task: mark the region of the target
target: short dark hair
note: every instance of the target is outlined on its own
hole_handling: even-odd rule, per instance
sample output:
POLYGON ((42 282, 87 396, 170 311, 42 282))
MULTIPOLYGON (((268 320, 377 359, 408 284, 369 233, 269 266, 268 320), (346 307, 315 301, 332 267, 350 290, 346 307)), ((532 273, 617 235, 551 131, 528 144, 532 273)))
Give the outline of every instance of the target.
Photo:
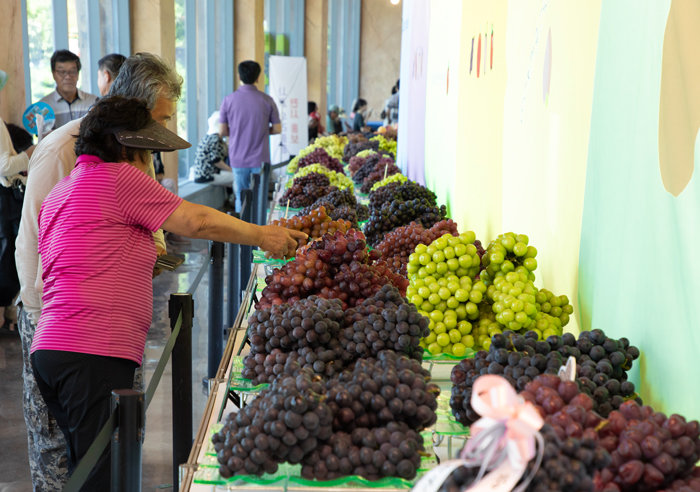
POLYGON ((183 79, 171 66, 158 56, 150 53, 141 52, 130 56, 124 62, 110 88, 109 95, 118 95, 128 97, 133 97, 145 100, 150 111, 154 108, 159 96, 172 100, 178 100, 181 94, 183 79))
POLYGON ((317 104, 313 101, 308 101, 307 106, 307 114, 310 114, 317 110, 317 104))
POLYGON ((24 151, 32 145, 33 145, 33 139, 32 135, 23 128, 18 126, 11 123, 5 123, 13 146, 16 152, 19 153, 24 151))
POLYGON ((367 105, 367 101, 363 98, 359 98, 354 101, 352 112, 356 112, 363 107, 367 105))
POLYGON ((241 80, 244 84, 251 84, 255 83, 259 76, 261 72, 261 66, 256 62, 251 60, 247 60, 242 62, 238 66, 238 70, 239 76, 241 80))
POLYGON ((121 130, 137 131, 143 128, 153 120, 145 101, 138 99, 119 96, 108 96, 99 100, 82 120, 74 149, 77 157, 84 154, 95 155, 107 162, 120 162, 124 160, 132 161, 142 150, 124 146, 118 142, 114 133, 121 130))
POLYGON ((72 61, 76 62, 77 71, 81 71, 81 64, 80 59, 77 55, 72 52, 68 50, 63 49, 61 50, 57 50, 53 53, 50 61, 51 65, 51 71, 54 72, 56 68, 56 63, 72 62, 72 61))
POLYGON ((104 56, 98 62, 98 70, 106 71, 110 74, 113 80, 117 75, 122 65, 126 59, 126 56, 116 53, 112 53, 104 56))

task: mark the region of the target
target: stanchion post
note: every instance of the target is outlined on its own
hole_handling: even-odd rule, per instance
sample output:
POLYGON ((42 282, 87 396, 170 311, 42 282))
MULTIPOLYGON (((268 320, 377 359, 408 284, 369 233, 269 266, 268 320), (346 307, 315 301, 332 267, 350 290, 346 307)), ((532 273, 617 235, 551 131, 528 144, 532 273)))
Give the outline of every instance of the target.
POLYGON ((145 411, 145 402, 144 393, 128 389, 112 391, 111 400, 111 412, 117 411, 118 427, 112 435, 111 446, 111 492, 141 492, 142 473, 142 454, 143 430, 145 411))
POLYGON ((259 205, 258 207, 259 200, 261 177, 259 173, 252 173, 251 176, 251 184, 252 198, 250 203, 251 219, 250 221, 261 226, 263 218, 258 214, 260 214, 259 205))
POLYGON ((209 326, 208 333, 209 337, 208 348, 208 366, 207 377, 211 379, 215 377, 219 365, 223 354, 223 299, 224 290, 223 267, 224 245, 220 242, 210 241, 210 246, 211 260, 209 270, 209 309, 208 318, 209 326))
POLYGON ((240 258, 240 245, 231 243, 228 243, 227 247, 228 261, 228 277, 227 288, 228 298, 226 326, 230 328, 233 327, 236 315, 239 309, 241 300, 240 295, 241 288, 239 262, 240 258))
MULTIPOLYGON (((246 284, 251 274, 252 252, 252 246, 240 246, 240 273, 241 285, 246 284)), ((252 209, 254 208, 252 190, 243 190, 242 195, 242 203, 244 203, 241 213, 241 219, 247 222, 252 222, 252 209)), ((239 292, 239 298, 240 296, 240 290, 239 292)))
POLYGON ((265 162, 262 164, 261 179, 261 191, 259 194, 259 216, 263 225, 267 222, 267 211, 269 200, 269 190, 271 170, 271 166, 269 162, 265 162))
POLYGON ((179 466, 187 461, 193 443, 192 404, 192 331, 194 308, 192 295, 188 293, 175 293, 170 295, 169 306, 169 312, 171 331, 175 328, 179 314, 182 312, 182 322, 179 334, 171 355, 172 379, 172 422, 173 444, 173 490, 179 490, 179 466))

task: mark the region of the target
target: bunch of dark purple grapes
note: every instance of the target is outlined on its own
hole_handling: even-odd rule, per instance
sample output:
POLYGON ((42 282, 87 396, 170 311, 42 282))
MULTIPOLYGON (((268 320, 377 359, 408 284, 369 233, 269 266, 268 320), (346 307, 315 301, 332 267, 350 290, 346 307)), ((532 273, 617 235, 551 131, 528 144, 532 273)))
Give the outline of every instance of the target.
POLYGON ((615 340, 608 337, 599 329, 588 332, 582 332, 578 340, 571 334, 548 337, 546 341, 539 340, 536 332, 530 331, 523 335, 508 331, 492 336, 489 351, 478 351, 473 359, 465 359, 453 368, 451 377, 453 384, 450 404, 456 419, 465 425, 470 425, 479 418, 470 405, 471 391, 475 379, 484 374, 502 375, 517 391, 522 391, 529 382, 540 374, 555 374, 571 355, 577 360, 577 382, 582 392, 592 397, 595 411, 606 417, 610 411, 620 406, 625 399, 635 396, 633 383, 627 381, 627 372, 640 352, 625 339, 615 340))
POLYGON ((423 350, 420 346, 420 339, 429 335, 428 318, 420 314, 415 306, 402 297, 397 289, 390 285, 385 285, 375 294, 354 308, 345 311, 345 327, 340 333, 340 342, 349 357, 373 357, 386 348, 407 355, 420 361, 423 355, 423 350))
POLYGON ((319 173, 311 173, 301 177, 295 178, 291 185, 279 199, 279 203, 285 207, 288 201, 290 207, 299 208, 310 206, 319 198, 337 190, 338 187, 330 186, 330 181, 328 177, 319 173))
POLYGON ((373 191, 369 195, 369 202, 370 214, 373 210, 381 208, 384 203, 389 203, 393 201, 405 201, 417 199, 425 199, 432 205, 437 205, 437 197, 434 192, 423 186, 413 181, 408 181, 404 183, 397 183, 399 182, 390 183, 373 191))
MULTIPOLYGON (((401 171, 395 166, 393 158, 387 157, 380 154, 372 154, 365 159, 365 162, 359 170, 352 175, 352 179, 356 185, 362 185, 365 181, 373 172, 382 173, 378 176, 378 180, 374 175, 375 182, 381 180, 386 167, 387 170, 387 176, 401 171)), ((368 193, 369 189, 363 192, 368 193)))
MULTIPOLYGON (((316 372, 330 376, 336 373, 336 363, 341 364, 343 350, 338 341, 338 335, 343 327, 344 315, 340 301, 311 296, 300 300, 293 304, 280 304, 267 309, 257 310, 249 319, 248 335, 252 350, 244 359, 243 377, 250 380, 255 384, 271 382, 274 377, 282 373, 291 352, 297 353, 291 358, 300 362, 301 366, 309 366, 316 372)), ((338 371, 343 368, 339 365, 338 371)))
POLYGON ((342 219, 350 221, 354 227, 357 227, 358 222, 366 220, 370 214, 367 206, 359 204, 353 192, 347 188, 343 190, 335 190, 328 194, 317 199, 314 203, 296 215, 306 215, 312 210, 320 206, 324 206, 329 216, 334 220, 342 219))
POLYGON ((375 167, 373 171, 365 177, 360 188, 360 193, 368 194, 371 190, 374 184, 389 176, 396 174, 400 174, 401 170, 393 161, 392 159, 382 159, 375 167))
POLYGON ((333 427, 336 431, 352 432, 356 428, 373 428, 394 421, 406 423, 411 429, 420 430, 433 424, 436 420, 437 397, 440 391, 438 386, 429 382, 430 378, 429 372, 422 367, 420 362, 390 350, 384 350, 375 358, 358 359, 352 370, 346 370, 327 384, 327 402, 334 416, 333 427))
POLYGON ((298 169, 317 163, 333 171, 338 172, 341 174, 345 174, 343 167, 339 160, 329 155, 323 147, 317 147, 310 153, 301 158, 298 162, 298 169))
POLYGON ((403 201, 396 199, 391 202, 386 202, 379 208, 370 208, 370 217, 364 228, 364 232, 367 239, 367 243, 373 246, 379 243, 387 233, 398 227, 408 224, 413 221, 420 223, 424 228, 429 228, 446 217, 446 206, 437 207, 424 197, 403 201))
POLYGON ((220 475, 225 478, 240 474, 261 475, 265 473, 274 473, 281 462, 299 463, 322 443, 332 436, 332 413, 321 397, 323 388, 319 378, 308 371, 300 371, 296 377, 283 376, 275 380, 269 388, 264 390, 249 404, 236 413, 231 413, 224 419, 222 429, 212 437, 219 464, 220 475))
POLYGON ((375 140, 365 140, 363 141, 358 141, 356 142, 350 141, 345 145, 343 153, 343 161, 347 162, 351 161, 349 160, 358 153, 364 150, 371 150, 378 151, 379 146, 379 142, 375 140))

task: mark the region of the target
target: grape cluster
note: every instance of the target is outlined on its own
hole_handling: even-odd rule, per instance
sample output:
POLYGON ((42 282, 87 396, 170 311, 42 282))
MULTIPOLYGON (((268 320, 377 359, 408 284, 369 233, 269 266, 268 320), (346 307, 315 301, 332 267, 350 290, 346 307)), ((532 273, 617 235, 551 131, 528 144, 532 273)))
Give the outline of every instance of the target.
MULTIPOLYGON (((373 183, 382 179, 385 168, 387 169, 387 176, 401 171, 395 165, 393 159, 384 156, 380 154, 372 154, 365 159, 365 163, 352 176, 354 183, 358 185, 361 185, 372 175, 373 183)), ((368 193, 371 186, 369 188, 363 193, 368 193)))
POLYGON ((404 175, 400 173, 396 173, 381 180, 373 184, 370 190, 370 192, 374 191, 379 188, 388 185, 388 184, 397 182, 400 183, 404 183, 408 181, 408 178, 404 175))
POLYGON ((309 373, 300 371, 296 377, 283 376, 275 380, 269 388, 264 390, 249 404, 236 413, 231 413, 224 419, 222 429, 212 437, 219 464, 220 475, 225 478, 240 474, 248 474, 259 475, 277 472, 279 462, 299 463, 317 447, 320 441, 326 441, 331 437, 333 416, 329 408, 322 400, 323 385, 309 373))
MULTIPOLYGON (((595 440, 587 439, 568 438, 564 440, 560 439, 552 426, 546 424, 539 430, 544 442, 544 446, 542 462, 525 490, 529 492, 552 492, 556 491, 587 492, 594 492, 594 477, 596 472, 604 467, 610 460, 610 455, 597 445, 595 440)), ((460 492, 468 487, 476 477, 479 468, 469 468, 462 466, 454 471, 440 487, 439 492, 460 492)), ((534 466, 534 460, 530 460, 522 477, 528 477, 534 466)))
POLYGON ((266 279, 267 285, 262 293, 262 298, 255 308, 260 309, 287 302, 293 303, 302 298, 314 295, 329 299, 341 299, 344 308, 354 306, 375 293, 385 284, 393 284, 404 295, 408 284, 408 280, 389 269, 385 263, 379 260, 380 252, 368 251, 364 235, 359 231, 352 229, 345 233, 327 234, 310 244, 298 249, 294 260, 275 270, 266 279))
POLYGON ((343 190, 335 190, 324 196, 319 198, 310 206, 301 211, 296 215, 305 215, 315 208, 322 206, 326 207, 327 212, 333 220, 344 219, 352 223, 356 227, 358 222, 368 219, 369 214, 368 207, 364 205, 359 204, 353 192, 347 188, 343 190))
MULTIPOLYGON (((377 183, 381 181, 386 177, 400 174, 400 170, 391 159, 381 159, 363 180, 360 188, 360 192, 367 194, 371 191, 373 186, 377 183)), ((365 168, 363 167, 355 176, 359 176, 365 168)))
MULTIPOLYGON (((320 237, 327 233, 333 234, 337 231, 344 233, 353 227, 352 222, 342 219, 334 219, 327 214, 325 206, 323 206, 313 209, 306 215, 299 215, 288 218, 282 218, 272 221, 271 224, 304 232, 309 236, 309 241, 320 237)), ((307 242, 303 240, 298 243, 303 246, 307 242)))
POLYGON ((334 374, 332 369, 339 347, 337 340, 344 318, 341 301, 310 296, 293 304, 282 304, 258 310, 249 318, 248 336, 252 351, 244 358, 243 378, 252 380, 253 384, 269 382, 276 376, 282 373, 289 358, 287 354, 296 351, 303 360, 297 362, 302 366, 309 365, 316 372, 328 375, 334 374))
POLYGON ((510 331, 492 336, 489 351, 478 351, 474 358, 463 360, 453 368, 451 375, 453 385, 450 403, 455 419, 468 426, 479 418, 471 407, 470 400, 474 380, 483 374, 501 375, 519 391, 523 391, 528 383, 541 374, 555 374, 571 355, 577 360, 577 382, 581 392, 591 397, 594 410, 605 417, 614 409, 619 408, 625 399, 634 396, 634 385, 627 380, 627 372, 640 352, 625 339, 616 340, 608 337, 599 329, 582 333, 577 340, 572 334, 548 337, 546 341, 538 340, 537 332, 529 331, 524 336, 510 331))
POLYGON ((291 185, 280 198, 279 203, 286 207, 287 202, 292 208, 299 208, 309 206, 317 199, 328 194, 336 189, 330 186, 330 181, 328 177, 322 174, 316 173, 309 174, 295 178, 291 185))
POLYGON ((298 170, 312 164, 319 164, 330 170, 344 174, 344 170, 342 165, 338 159, 331 157, 323 147, 316 147, 311 153, 307 154, 298 161, 298 170))
MULTIPOLYGON (((515 270, 517 266, 521 265, 529 272, 534 272, 537 266, 537 261, 535 258, 537 250, 534 246, 528 245, 529 239, 526 235, 509 232, 500 235, 489 244, 482 259, 482 263, 485 271, 481 273, 481 278, 486 279, 493 279, 498 272, 506 274, 515 270)), ((530 277, 534 281, 534 275, 530 277)))
POLYGON ((376 151, 378 151, 379 147, 379 141, 370 141, 363 137, 359 138, 349 138, 349 142, 345 146, 343 152, 343 161, 349 162, 351 158, 361 151, 369 149, 376 151))
POLYGON ((402 201, 397 199, 388 203, 384 203, 380 208, 370 208, 370 216, 364 230, 368 243, 373 246, 377 244, 383 239, 385 234, 400 226, 408 224, 413 221, 419 222, 424 227, 430 227, 446 217, 446 206, 437 207, 425 198, 417 199, 402 201))
POLYGON ((314 173, 321 174, 327 177, 329 180, 330 185, 342 190, 347 189, 354 190, 354 185, 352 180, 344 174, 339 172, 333 171, 318 163, 313 163, 301 169, 294 174, 294 179, 314 173))
POLYGON ((369 198, 370 212, 381 207, 384 203, 391 202, 395 200, 400 201, 406 201, 416 199, 426 199, 431 205, 436 205, 437 199, 435 193, 423 186, 413 181, 409 181, 401 184, 397 183, 391 183, 374 191, 369 194, 369 198))
POLYGON ((294 362, 287 361, 283 372, 247 406, 225 418, 223 428, 212 437, 219 464, 220 475, 225 478, 240 474, 274 473, 281 462, 301 463, 301 476, 309 479, 326 480, 348 475, 359 475, 372 481, 387 476, 396 476, 408 479, 414 478, 425 450, 419 432, 436 421, 438 386, 430 382, 429 372, 422 368, 420 362, 388 350, 383 350, 374 358, 357 360, 354 366, 327 380, 294 362))
POLYGON ((671 486, 674 480, 687 478, 693 473, 695 464, 700 457, 700 426, 697 421, 687 422, 682 416, 675 414, 670 416, 654 411, 650 406, 642 406, 633 401, 627 401, 608 416, 608 423, 599 430, 600 442, 612 455, 612 463, 600 473, 598 489, 607 492, 657 490, 661 488, 671 486))
POLYGON ((674 487, 679 489, 693 481, 694 465, 700 455, 700 426, 697 421, 688 422, 680 415, 667 416, 633 400, 625 401, 604 420, 594 410, 596 402, 592 397, 582 392, 575 382, 561 381, 559 377, 551 375, 542 375, 534 379, 520 395, 527 400, 535 403, 548 424, 552 425, 561 439, 578 438, 597 441, 600 447, 610 453, 611 458, 604 468, 596 477, 596 489, 612 492, 657 490, 664 487, 674 487))
POLYGON ((346 328, 340 332, 340 341, 345 350, 354 357, 368 357, 375 356, 384 349, 390 349, 421 360, 423 350, 420 346, 420 339, 428 334, 428 319, 419 314, 415 306, 407 302, 394 287, 385 285, 377 293, 354 308, 346 311, 346 328))
POLYGON ((416 222, 412 222, 407 225, 396 228, 385 235, 383 240, 377 244, 376 249, 382 253, 382 258, 389 266, 403 275, 407 273, 406 268, 410 254, 412 254, 418 244, 430 244, 444 234, 458 235, 457 224, 449 218, 438 222, 428 229, 416 222))

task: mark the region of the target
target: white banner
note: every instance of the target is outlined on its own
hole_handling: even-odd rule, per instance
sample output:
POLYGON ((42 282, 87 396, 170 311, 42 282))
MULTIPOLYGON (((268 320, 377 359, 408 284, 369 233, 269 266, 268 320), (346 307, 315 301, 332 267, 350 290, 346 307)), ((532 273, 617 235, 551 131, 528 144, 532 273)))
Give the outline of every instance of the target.
POLYGON ((286 160, 291 155, 295 155, 308 145, 307 83, 306 59, 302 57, 280 56, 269 56, 269 94, 274 100, 278 108, 282 125, 282 135, 272 135, 270 140, 271 150, 271 159, 273 164, 286 160))

